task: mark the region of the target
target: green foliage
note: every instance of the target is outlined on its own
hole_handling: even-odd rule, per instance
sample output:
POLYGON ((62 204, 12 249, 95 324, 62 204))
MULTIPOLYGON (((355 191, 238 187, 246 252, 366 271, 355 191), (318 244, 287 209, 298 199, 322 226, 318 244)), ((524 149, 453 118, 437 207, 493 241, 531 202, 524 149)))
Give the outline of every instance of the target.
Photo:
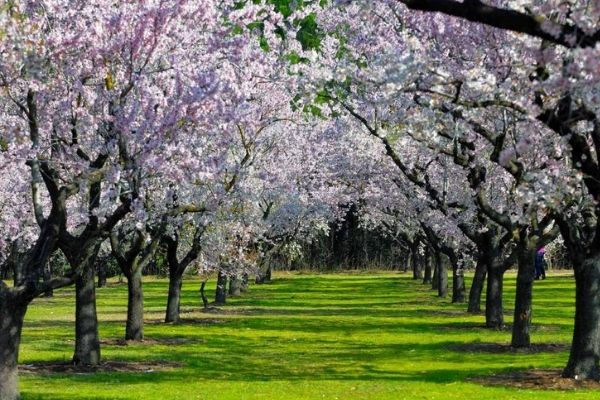
MULTIPOLYGON (((168 282, 145 277, 146 338, 157 340, 180 340, 175 344, 157 344, 103 345, 103 359, 148 362, 164 361, 182 363, 181 367, 162 371, 35 375, 21 373, 21 387, 25 400, 151 399, 246 399, 469 399, 595 399, 598 392, 584 390, 568 391, 529 390, 483 385, 469 379, 509 371, 537 368, 558 370, 566 364, 568 355, 566 350, 529 353, 489 353, 460 350, 461 345, 481 342, 510 343, 510 330, 492 331, 482 328, 484 315, 468 315, 464 307, 436 297, 429 287, 398 273, 374 274, 355 273, 330 275, 276 275, 272 284, 252 286, 250 292, 239 298, 231 299, 222 312, 200 313, 201 301, 198 294, 199 280, 185 280, 183 287, 181 324, 162 324, 168 282)), ((22 364, 41 362, 69 362, 73 346, 73 288, 57 291, 55 298, 35 300, 27 314, 20 358, 22 364)), ((534 289, 534 322, 532 337, 534 343, 570 344, 574 304, 574 288, 572 276, 550 276, 544 281, 536 282, 534 289)), ((98 289, 100 332, 102 340, 121 339, 124 334, 127 292, 126 285, 117 285, 113 279, 107 288, 98 289)), ((515 276, 509 273, 506 282, 506 320, 510 323, 514 296, 515 276)), ((212 280, 205 290, 212 294, 215 286, 212 280)))
POLYGON ((268 3, 274 5, 275 9, 285 17, 291 16, 294 10, 294 3, 296 3, 298 8, 301 8, 304 2, 301 0, 294 2, 287 0, 268 0, 268 3))
POLYGON ((4 138, 0 137, 0 151, 7 151, 8 149, 8 145, 7 141, 4 138))
MULTIPOLYGON (((319 50, 324 34, 320 29, 316 20, 316 15, 312 13, 302 18, 294 18, 295 11, 303 9, 307 5, 315 3, 315 1, 303 0, 252 0, 252 4, 259 4, 272 5, 275 11, 279 13, 297 29, 295 38, 301 45, 304 50, 319 50)), ((264 21, 258 20, 247 25, 247 28, 252 31, 259 31, 258 35, 261 48, 266 51, 270 51, 270 46, 264 34, 264 21)), ((287 39, 285 31, 282 26, 276 26, 275 30, 275 34, 283 40, 287 39)), ((241 9, 249 3, 248 0, 242 0, 234 3, 234 9, 241 9)), ((301 59, 290 54, 291 59, 289 60, 292 64, 309 61, 306 59, 301 59)), ((327 0, 319 0, 318 3, 321 7, 327 6, 327 0)), ((240 27, 233 27, 234 34, 238 33, 240 27)))
POLYGON ((259 42, 260 46, 263 51, 268 52, 270 49, 270 47, 266 38, 267 37, 261 36, 259 40, 259 42))
POLYGON ((323 115, 322 110, 319 106, 312 104, 306 104, 303 110, 304 112, 323 119, 323 115))
POLYGON ((301 57, 297 52, 293 51, 286 55, 286 58, 291 65, 294 65, 302 63, 306 64, 309 63, 309 59, 305 57, 301 57))
POLYGON ((300 43, 303 50, 317 50, 320 48, 321 42, 324 36, 319 27, 316 21, 316 16, 313 12, 302 19, 294 21, 299 28, 296 34, 296 38, 300 43))

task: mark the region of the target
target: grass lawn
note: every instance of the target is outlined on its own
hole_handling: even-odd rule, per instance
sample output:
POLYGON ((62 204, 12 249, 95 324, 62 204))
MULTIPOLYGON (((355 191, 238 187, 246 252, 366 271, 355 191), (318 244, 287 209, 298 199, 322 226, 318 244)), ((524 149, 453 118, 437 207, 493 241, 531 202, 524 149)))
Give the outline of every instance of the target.
MULTIPOLYGON (((24 399, 410 399, 535 399, 598 398, 599 390, 552 391, 485 385, 475 382, 473 378, 514 370, 563 368, 569 353, 560 347, 543 352, 521 354, 472 351, 459 346, 476 342, 510 343, 510 331, 489 331, 481 327, 485 317, 465 314, 465 305, 453 305, 446 299, 438 299, 429 288, 400 273, 356 273, 328 275, 304 274, 278 274, 272 283, 260 286, 253 285, 250 292, 230 301, 220 312, 201 313, 197 281, 185 281, 182 302, 183 322, 175 325, 161 323, 166 301, 167 281, 149 278, 145 281, 146 337, 160 344, 119 345, 113 340, 123 338, 127 296, 126 285, 113 284, 97 291, 101 339, 113 341, 102 348, 104 361, 177 362, 169 369, 132 372, 21 374, 21 388, 24 399)), ((28 308, 19 362, 24 365, 46 361, 68 361, 72 355, 74 324, 73 289, 58 291, 53 299, 38 299, 28 308)), ((533 343, 569 344, 571 337, 574 302, 574 283, 571 277, 550 275, 548 279, 535 283, 533 343)), ((510 323, 515 280, 509 273, 505 286, 506 321, 510 323)), ((214 281, 208 290, 214 290, 214 281)))

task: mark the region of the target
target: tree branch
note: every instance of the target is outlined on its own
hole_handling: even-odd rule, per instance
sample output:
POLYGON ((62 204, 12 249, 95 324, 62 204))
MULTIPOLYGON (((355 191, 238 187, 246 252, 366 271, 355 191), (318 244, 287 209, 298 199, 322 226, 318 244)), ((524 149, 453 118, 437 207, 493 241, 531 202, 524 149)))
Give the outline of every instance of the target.
POLYGON ((600 39, 600 29, 590 35, 578 26, 570 24, 559 24, 551 21, 542 16, 536 16, 510 9, 501 8, 484 4, 479 1, 466 1, 460 2, 453 0, 397 0, 411 10, 431 12, 437 12, 497 28, 524 34, 542 39, 569 48, 584 47, 594 47, 600 39), (561 32, 556 36, 548 32, 549 28, 561 32))

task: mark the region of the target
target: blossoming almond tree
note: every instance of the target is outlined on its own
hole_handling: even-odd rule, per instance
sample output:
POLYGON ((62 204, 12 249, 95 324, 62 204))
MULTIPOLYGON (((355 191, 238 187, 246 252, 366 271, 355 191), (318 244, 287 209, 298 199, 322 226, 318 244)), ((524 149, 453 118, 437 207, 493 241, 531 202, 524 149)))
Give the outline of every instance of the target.
POLYGON ((22 182, 16 189, 31 188, 29 192, 19 192, 25 206, 7 223, 25 228, 37 222, 40 230, 30 239, 33 246, 20 268, 22 276, 11 289, 2 283, 2 357, 0 364, 0 398, 17 398, 16 364, 22 319, 28 303, 48 286, 56 287, 77 281, 76 363, 93 364, 99 361, 92 264, 99 245, 117 223, 131 211, 142 213, 146 187, 140 182, 143 177, 169 171, 169 162, 177 159, 172 154, 188 156, 193 147, 182 153, 180 149, 195 143, 193 132, 204 132, 207 137, 219 133, 212 125, 226 120, 241 98, 240 92, 229 91, 227 73, 219 58, 225 51, 233 64, 237 59, 235 50, 244 44, 243 38, 233 35, 220 2, 172 2, 156 1, 140 3, 66 2, 56 0, 15 5, 11 3, 2 9, 2 62, 0 69, 3 115, 1 122, 3 147, 2 160, 22 182), (59 246, 73 267, 71 275, 40 284, 40 274, 49 255, 59 246))

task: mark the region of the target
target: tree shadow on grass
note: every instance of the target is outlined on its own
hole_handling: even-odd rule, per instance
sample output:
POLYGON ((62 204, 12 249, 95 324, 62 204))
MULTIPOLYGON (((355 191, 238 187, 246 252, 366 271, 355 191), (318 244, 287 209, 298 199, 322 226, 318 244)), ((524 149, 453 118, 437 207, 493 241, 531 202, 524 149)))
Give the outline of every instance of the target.
MULTIPOLYGON (((466 333, 508 335, 508 332, 491 332, 482 325, 482 316, 473 317, 454 304, 440 310, 439 306, 449 301, 436 298, 428 288, 408 279, 392 276, 351 276, 335 277, 319 276, 277 280, 240 299, 235 299, 218 314, 211 314, 211 318, 227 320, 228 324, 204 324, 200 308, 184 324, 168 325, 169 333, 159 331, 161 323, 149 324, 156 337, 180 336, 192 337, 200 332, 205 341, 184 343, 176 346, 119 346, 107 346, 112 357, 135 363, 162 360, 184 364, 172 371, 156 371, 150 374, 122 372, 103 372, 82 375, 58 374, 46 377, 62 383, 110 384, 116 380, 121 386, 165 382, 175 385, 188 381, 246 382, 279 381, 369 381, 420 382, 446 384, 514 370, 503 365, 535 365, 541 353, 545 353, 554 363, 566 348, 546 349, 524 354, 498 351, 469 351, 465 339, 466 333), (427 338, 430 343, 416 343, 420 337, 427 338), (389 343, 396 338, 410 342, 389 343), (470 320, 456 321, 462 315, 470 320), (417 365, 412 370, 405 365, 417 365), (486 353, 484 364, 481 353, 486 353)), ((157 307, 165 302, 165 282, 150 282, 146 287, 146 303, 157 307)), ((29 326, 41 329, 73 327, 70 321, 32 321, 29 326)), ((186 280, 182 305, 200 304, 196 289, 186 280)), ((86 399, 83 395, 74 396, 51 393, 44 399, 86 399)), ((105 310, 122 310, 122 304, 112 301, 104 303, 105 310)), ((124 320, 111 319, 108 323, 111 328, 122 327, 124 320)), ((114 288, 123 295, 124 287, 114 288)), ((557 323, 557 330, 565 328, 557 323)), ((94 396, 99 399, 114 398, 94 396)))

